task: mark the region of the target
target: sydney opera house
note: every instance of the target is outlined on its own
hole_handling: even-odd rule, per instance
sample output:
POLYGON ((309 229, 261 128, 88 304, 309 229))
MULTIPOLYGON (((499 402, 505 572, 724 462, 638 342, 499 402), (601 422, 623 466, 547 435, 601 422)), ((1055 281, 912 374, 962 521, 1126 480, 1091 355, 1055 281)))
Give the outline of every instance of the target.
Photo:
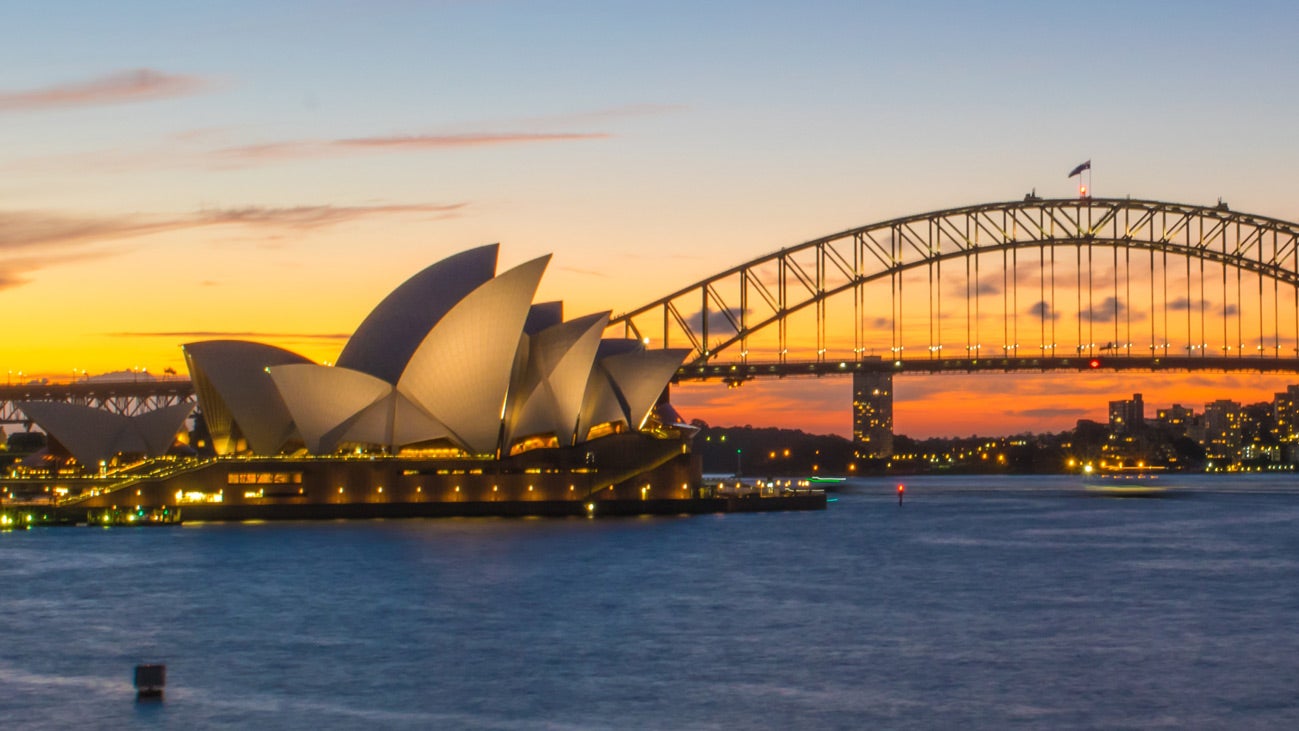
POLYGON ((565 319, 563 302, 532 302, 550 257, 541 257, 497 274, 497 245, 457 253, 417 273, 383 299, 353 333, 333 363, 320 364, 288 350, 256 342, 221 340, 188 343, 183 350, 197 401, 130 417, 66 403, 31 401, 18 406, 88 471, 129 453, 143 459, 112 485, 68 497, 79 508, 151 510, 178 507, 191 519, 300 518, 499 514, 580 514, 600 511, 633 512, 628 503, 682 503, 700 499, 699 461, 688 446, 692 433, 666 401, 667 386, 688 351, 649 349, 638 340, 606 337, 608 311, 565 319), (205 429, 205 457, 163 457, 194 410, 205 429))

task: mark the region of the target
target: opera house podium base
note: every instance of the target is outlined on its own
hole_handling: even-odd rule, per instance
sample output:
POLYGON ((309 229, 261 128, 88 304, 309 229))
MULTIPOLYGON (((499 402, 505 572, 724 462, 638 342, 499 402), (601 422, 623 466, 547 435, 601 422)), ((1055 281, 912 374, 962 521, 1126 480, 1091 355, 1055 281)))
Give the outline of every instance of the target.
POLYGON ((150 473, 146 471, 52 506, 50 512, 62 521, 87 522, 86 516, 111 511, 174 515, 183 521, 310 520, 493 516, 594 516, 703 513, 825 508, 823 492, 753 499, 721 495, 702 485, 700 456, 689 452, 686 440, 652 438, 639 434, 619 434, 567 449, 542 449, 499 460, 437 459, 357 455, 344 456, 258 457, 168 461, 150 473))

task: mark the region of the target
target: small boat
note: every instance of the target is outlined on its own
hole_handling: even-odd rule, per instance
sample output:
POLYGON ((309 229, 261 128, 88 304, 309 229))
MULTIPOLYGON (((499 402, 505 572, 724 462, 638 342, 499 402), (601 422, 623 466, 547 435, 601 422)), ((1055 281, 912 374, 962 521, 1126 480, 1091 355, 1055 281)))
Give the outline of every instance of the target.
POLYGON ((181 523, 181 512, 179 508, 131 509, 110 508, 112 509, 94 510, 88 511, 86 525, 95 526, 152 526, 175 525, 181 523))
POLYGON ((1163 467, 1121 467, 1098 472, 1085 473, 1083 480, 1084 489, 1089 494, 1105 497, 1164 497, 1170 494, 1169 488, 1161 480, 1163 467))

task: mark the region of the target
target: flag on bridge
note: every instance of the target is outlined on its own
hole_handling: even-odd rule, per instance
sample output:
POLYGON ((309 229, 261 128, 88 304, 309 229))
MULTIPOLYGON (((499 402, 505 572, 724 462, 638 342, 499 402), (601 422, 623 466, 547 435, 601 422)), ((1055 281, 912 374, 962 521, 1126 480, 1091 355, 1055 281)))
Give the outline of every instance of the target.
POLYGON ((1080 175, 1083 171, 1090 170, 1091 166, 1091 161, 1089 160, 1077 166, 1071 171, 1067 177, 1071 178, 1075 176, 1080 175))

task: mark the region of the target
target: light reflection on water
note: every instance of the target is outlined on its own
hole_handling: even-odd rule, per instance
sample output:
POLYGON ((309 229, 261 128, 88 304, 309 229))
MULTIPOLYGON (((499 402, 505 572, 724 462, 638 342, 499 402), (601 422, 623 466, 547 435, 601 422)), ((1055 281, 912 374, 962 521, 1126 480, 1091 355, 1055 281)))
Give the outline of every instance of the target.
POLYGON ((1288 478, 1181 478, 1182 499, 1086 498, 1073 478, 908 477, 905 506, 896 505, 896 480, 853 480, 826 512, 613 520, 451 520, 183 526, 142 529, 50 529, 0 535, 0 717, 7 728, 168 727, 600 729, 609 728, 1278 728, 1299 726, 1299 634, 1290 629, 1299 608, 1299 480, 1288 478), (164 704, 136 706, 129 683, 134 663, 166 661, 169 685, 164 704))

